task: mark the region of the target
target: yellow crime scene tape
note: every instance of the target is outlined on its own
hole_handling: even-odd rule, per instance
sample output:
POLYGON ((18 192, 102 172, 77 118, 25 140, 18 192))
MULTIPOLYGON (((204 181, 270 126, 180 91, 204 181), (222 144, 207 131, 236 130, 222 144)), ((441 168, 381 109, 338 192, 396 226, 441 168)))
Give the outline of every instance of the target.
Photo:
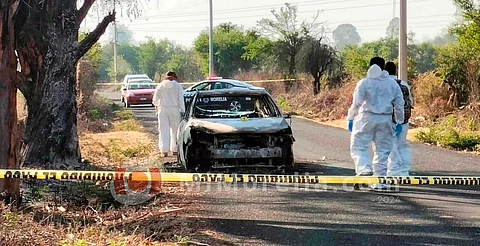
MULTIPOLYGON (((257 80, 247 81, 243 81, 241 82, 250 83, 266 83, 279 82, 298 81, 305 80, 305 78, 301 78, 299 79, 285 79, 265 80, 257 80)), ((96 85, 122 85, 125 83, 117 82, 107 82, 103 83, 96 83, 96 85)), ((141 83, 130 82, 129 85, 158 85, 159 83, 141 83)), ((192 85, 200 83, 200 81, 198 82, 182 82, 179 84, 184 85, 192 85)))
POLYGON ((303 175, 299 174, 291 175, 247 174, 194 173, 168 173, 160 172, 159 169, 150 169, 150 171, 127 171, 123 169, 115 171, 74 171, 52 170, 18 170, 0 169, 0 179, 50 180, 69 181, 105 181, 126 180, 144 182, 148 181, 157 182, 183 182, 206 183, 279 183, 292 184, 296 183, 301 184, 379 184, 402 185, 459 185, 476 186, 480 185, 480 177, 452 176, 418 176, 396 177, 356 176, 334 176, 312 175, 303 175))

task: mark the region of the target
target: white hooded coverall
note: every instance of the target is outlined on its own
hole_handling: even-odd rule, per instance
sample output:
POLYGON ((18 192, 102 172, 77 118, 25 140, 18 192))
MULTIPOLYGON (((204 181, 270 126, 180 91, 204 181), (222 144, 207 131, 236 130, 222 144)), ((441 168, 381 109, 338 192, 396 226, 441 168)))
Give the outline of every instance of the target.
POLYGON ((181 120, 181 112, 185 113, 184 94, 183 88, 176 80, 163 80, 157 87, 153 96, 153 104, 158 107, 158 119, 159 141, 159 148, 162 153, 177 152, 177 135, 179 124, 181 120))
MULTIPOLYGON (((412 159, 412 154, 411 145, 406 138, 409 127, 409 123, 408 122, 402 125, 402 130, 401 134, 397 137, 395 142, 394 140, 394 144, 388 160, 388 167, 387 176, 409 176, 409 172, 411 167, 412 159)), ((409 85, 404 81, 402 79, 401 83, 408 87, 410 100, 412 103, 412 107, 414 106, 414 102, 409 85)), ((393 79, 397 79, 397 76, 393 75, 389 75, 393 79)))
POLYGON ((402 92, 396 81, 390 78, 387 72, 382 70, 378 65, 374 65, 369 68, 366 78, 359 81, 356 86, 353 97, 353 101, 351 106, 348 111, 347 120, 353 120, 353 125, 350 145, 351 155, 356 167, 356 174, 359 175, 372 173, 376 176, 386 176, 387 170, 387 161, 395 139, 395 134, 392 122, 392 116, 393 106, 395 109, 395 119, 399 120, 400 122, 404 120, 404 101, 402 92), (370 153, 370 145, 373 140, 374 153, 376 157, 373 164, 373 169, 370 153))

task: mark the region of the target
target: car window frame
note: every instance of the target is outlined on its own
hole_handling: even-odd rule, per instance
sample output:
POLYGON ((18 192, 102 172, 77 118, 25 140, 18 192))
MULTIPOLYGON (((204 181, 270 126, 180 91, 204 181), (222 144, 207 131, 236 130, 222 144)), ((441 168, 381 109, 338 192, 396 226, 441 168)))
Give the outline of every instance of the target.
MULTIPOLYGON (((280 118, 284 117, 282 113, 276 103, 274 102, 272 97, 268 94, 242 94, 240 95, 235 95, 238 96, 243 97, 243 96, 247 97, 251 97, 258 96, 260 101, 261 100, 266 105, 267 105, 274 111, 271 113, 275 114, 267 118, 280 118)), ((192 101, 188 108, 189 112, 189 118, 198 119, 204 119, 195 117, 194 109, 196 106, 198 99, 199 92, 196 92, 192 99, 192 101)), ((217 95, 220 97, 223 95, 217 95)), ((230 96, 232 95, 227 95, 230 96)))

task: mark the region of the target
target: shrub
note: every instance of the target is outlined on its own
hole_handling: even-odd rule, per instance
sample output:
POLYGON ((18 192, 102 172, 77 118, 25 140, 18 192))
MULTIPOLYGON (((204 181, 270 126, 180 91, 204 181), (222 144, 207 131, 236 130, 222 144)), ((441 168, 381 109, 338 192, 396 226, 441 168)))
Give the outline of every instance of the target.
POLYGON ((98 119, 102 118, 102 116, 99 110, 97 109, 91 109, 90 112, 92 118, 94 119, 98 119))
POLYGON ((153 145, 149 144, 145 144, 137 143, 131 145, 127 142, 125 142, 120 139, 110 139, 110 140, 106 147, 108 158, 113 161, 122 161, 130 158, 139 157, 147 157, 153 150, 153 145))
POLYGON ((116 112, 116 117, 118 117, 118 119, 123 120, 131 120, 135 119, 135 113, 134 115, 133 111, 129 110, 121 110, 123 111, 116 112))
POLYGON ((114 123, 113 126, 114 131, 141 131, 142 129, 141 125, 135 120, 133 119, 128 119, 130 120, 126 120, 119 122, 114 123))
POLYGON ((277 103, 282 110, 286 112, 289 112, 291 109, 287 102, 286 102, 284 97, 282 96, 281 96, 277 99, 277 103))
POLYGON ((478 150, 478 146, 480 145, 480 136, 477 132, 466 130, 468 131, 460 131, 456 129, 457 119, 452 115, 445 119, 438 124, 432 126, 426 131, 419 131, 416 136, 418 140, 423 142, 437 145, 441 147, 449 148, 457 150, 478 150))
POLYGON ((429 72, 419 76, 416 80, 411 83, 412 91, 413 97, 414 95, 415 109, 411 112, 417 116, 423 116, 429 120, 433 120, 440 117, 444 116, 450 112, 454 109, 448 106, 448 102, 450 97, 450 93, 447 86, 442 81, 434 72, 429 72))

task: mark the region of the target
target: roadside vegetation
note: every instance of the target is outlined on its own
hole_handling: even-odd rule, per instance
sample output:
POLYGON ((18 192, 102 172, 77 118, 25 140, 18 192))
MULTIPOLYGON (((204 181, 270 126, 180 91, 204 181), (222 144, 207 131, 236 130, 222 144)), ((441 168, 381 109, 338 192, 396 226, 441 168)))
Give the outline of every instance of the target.
MULTIPOLYGON (((379 56, 398 64, 398 17, 387 23, 385 36, 375 41, 363 42, 355 26, 347 23, 335 27, 331 38, 321 31, 329 27, 319 23, 323 21, 321 13, 302 22, 296 20, 297 6, 286 3, 282 8, 276 9, 270 17, 259 19, 255 28, 247 29, 230 22, 217 25, 214 30, 215 60, 216 75, 247 81, 279 79, 295 79, 291 82, 257 83, 258 86, 266 87, 276 99, 278 104, 286 111, 336 125, 342 125, 351 101, 356 82, 364 76, 368 68, 369 59, 374 56, 379 56), (297 23, 294 28, 283 23, 297 23)), ((480 107, 479 72, 480 44, 474 32, 480 28, 478 9, 467 1, 454 1, 457 6, 459 14, 456 21, 445 27, 444 31, 428 41, 417 43, 414 32, 408 34, 408 82, 412 87, 416 105, 413 113, 410 139, 453 149, 472 151, 479 130, 469 128, 469 126, 480 124, 480 107), (436 130, 452 117, 455 117, 455 127, 447 131, 458 133, 458 139, 436 130), (457 141, 454 145, 444 142, 457 141), (469 141, 462 141, 465 136, 469 141)), ((131 71, 145 73, 157 78, 169 69, 180 71, 182 81, 197 81, 208 75, 208 32, 203 32, 197 37, 191 50, 186 50, 167 40, 151 40, 137 46, 132 44, 133 37, 126 27, 120 27, 125 31, 122 48, 119 52, 125 56, 125 74, 131 71), (189 63, 182 62, 185 56, 190 57, 189 63), (175 47, 173 53, 164 47, 175 47)), ((101 47, 101 71, 111 68, 111 44, 101 47)), ((112 77, 105 73, 100 76, 105 81, 111 81, 112 77)))
MULTIPOLYGON (((63 246, 102 245, 186 245, 192 240, 191 235, 199 235, 198 224, 180 215, 196 209, 194 202, 196 193, 188 191, 176 184, 163 183, 159 194, 146 203, 134 206, 127 206, 114 199, 110 182, 62 182, 46 180, 23 180, 20 185, 22 203, 19 207, 0 204, 0 245, 59 245, 63 246)), ((144 170, 150 167, 159 167, 159 157, 155 142, 136 119, 134 113, 97 94, 95 85, 98 79, 98 73, 89 56, 79 61, 78 68, 77 93, 78 115, 77 120, 80 149, 83 161, 73 168, 84 170, 114 170, 119 167, 144 170)), ((23 97, 20 92, 17 96, 17 107, 19 122, 23 122, 27 114, 23 97)), ((71 169, 72 167, 62 166, 57 169, 71 169)), ((129 188, 142 184, 129 184, 129 188)))

